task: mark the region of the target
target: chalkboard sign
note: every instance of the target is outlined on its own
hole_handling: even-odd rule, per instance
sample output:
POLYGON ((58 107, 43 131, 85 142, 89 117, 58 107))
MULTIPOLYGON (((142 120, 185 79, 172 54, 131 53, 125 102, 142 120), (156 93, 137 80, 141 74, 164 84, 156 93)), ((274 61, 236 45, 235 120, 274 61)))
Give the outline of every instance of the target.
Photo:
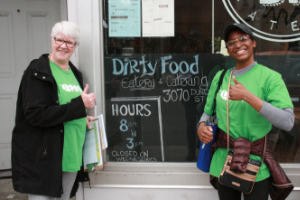
POLYGON ((163 137, 162 118, 160 97, 153 97, 144 97, 112 98, 111 101, 111 113, 106 113, 112 118, 119 122, 119 129, 122 136, 122 141, 109 151, 108 155, 111 161, 126 161, 149 162, 164 161, 164 148, 163 137))
POLYGON ((210 82, 216 72, 221 69, 225 59, 222 55, 202 54, 168 54, 166 55, 148 54, 146 55, 127 57, 105 57, 104 61, 105 79, 105 101, 106 113, 105 111, 107 135, 109 144, 106 153, 107 161, 130 162, 187 161, 186 156, 189 151, 194 151, 196 154, 197 138, 197 123, 204 107, 204 102, 208 93, 210 82))

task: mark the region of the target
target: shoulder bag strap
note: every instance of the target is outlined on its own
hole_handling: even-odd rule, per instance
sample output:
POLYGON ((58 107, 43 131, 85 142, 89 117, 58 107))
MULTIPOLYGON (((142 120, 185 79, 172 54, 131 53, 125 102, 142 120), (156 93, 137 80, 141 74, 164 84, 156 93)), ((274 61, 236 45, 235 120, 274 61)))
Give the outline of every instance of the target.
POLYGON ((219 79, 218 86, 218 87, 215 94, 214 102, 213 115, 217 114, 216 113, 216 96, 223 82, 223 79, 227 70, 225 69, 224 69, 221 74, 219 79))
POLYGON ((230 73, 228 84, 227 96, 227 100, 226 104, 227 110, 226 108, 227 112, 227 152, 229 152, 229 93, 231 82, 232 72, 233 74, 234 69, 232 69, 230 73))
POLYGON ((231 81, 232 76, 234 69, 232 69, 229 77, 228 89, 227 92, 228 90, 227 97, 227 106, 226 104, 227 108, 227 150, 229 153, 229 134, 230 136, 229 131, 229 96, 231 81))
MULTIPOLYGON (((229 153, 229 135, 230 137, 229 128, 229 94, 231 82, 231 80, 234 69, 233 69, 230 74, 228 86, 227 102, 227 106, 226 104, 227 108, 227 150, 229 153)), ((263 150, 262 161, 263 162, 266 146, 267 138, 267 134, 265 137, 263 150)))

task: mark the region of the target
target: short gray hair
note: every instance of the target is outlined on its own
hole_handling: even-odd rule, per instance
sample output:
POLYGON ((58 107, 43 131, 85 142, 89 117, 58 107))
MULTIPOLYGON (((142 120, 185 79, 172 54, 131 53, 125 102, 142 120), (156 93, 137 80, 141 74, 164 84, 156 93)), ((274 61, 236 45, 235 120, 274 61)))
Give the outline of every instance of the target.
POLYGON ((71 37, 75 39, 77 44, 80 44, 80 30, 78 25, 72 22, 66 21, 62 21, 57 23, 52 27, 51 36, 52 38, 56 36, 59 32, 60 33, 68 37, 71 37))

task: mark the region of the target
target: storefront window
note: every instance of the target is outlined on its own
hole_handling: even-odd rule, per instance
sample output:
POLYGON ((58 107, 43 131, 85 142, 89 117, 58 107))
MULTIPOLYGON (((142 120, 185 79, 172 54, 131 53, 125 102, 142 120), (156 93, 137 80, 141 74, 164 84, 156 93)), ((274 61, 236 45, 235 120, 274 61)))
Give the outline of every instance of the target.
POLYGON ((297 11, 300 7, 296 5, 286 3, 275 6, 266 6, 260 1, 215 1, 193 0, 189 1, 177 0, 152 1, 156 6, 148 7, 147 12, 151 12, 157 22, 152 29, 145 29, 143 18, 144 5, 150 1, 103 0, 103 24, 104 46, 103 50, 105 82, 105 111, 106 127, 109 145, 106 154, 106 161, 131 162, 196 162, 199 149, 199 142, 196 131, 197 123, 202 114, 210 83, 216 72, 221 69, 234 67, 234 61, 228 56, 222 54, 222 33, 224 26, 242 19, 266 38, 256 37, 257 45, 255 57, 256 61, 281 73, 286 83, 295 107, 296 120, 294 128, 288 132, 273 128, 271 135, 275 153, 280 162, 300 162, 299 141, 299 129, 300 65, 298 61, 300 57, 298 36, 297 25, 294 21, 300 21, 297 11), (164 20, 164 13, 173 14, 173 18, 167 20, 167 27, 171 27, 175 30, 170 30, 158 23, 164 20), (271 33, 269 29, 272 24, 275 31, 271 33), (270 22, 275 17, 278 23, 270 22), (272 35, 266 40, 267 34, 272 35), (161 9, 173 8, 165 11, 161 9), (238 12, 240 17, 235 16, 238 12))

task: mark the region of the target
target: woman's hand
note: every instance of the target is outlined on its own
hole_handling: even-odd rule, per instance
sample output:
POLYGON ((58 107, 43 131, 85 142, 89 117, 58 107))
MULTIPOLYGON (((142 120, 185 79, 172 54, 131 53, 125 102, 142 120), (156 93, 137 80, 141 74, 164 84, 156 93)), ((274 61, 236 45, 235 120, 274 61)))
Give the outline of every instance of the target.
POLYGON ((205 122, 201 122, 198 128, 198 134, 200 141, 206 144, 207 144, 213 140, 213 132, 212 132, 213 130, 211 126, 206 126, 206 123, 205 122))
POLYGON ((87 116, 87 128, 90 129, 91 129, 90 122, 95 118, 92 116, 87 116))
POLYGON ((87 93, 89 89, 89 85, 87 83, 86 86, 84 89, 84 90, 81 95, 84 105, 86 109, 90 109, 94 107, 95 106, 95 102, 96 98, 94 93, 90 93, 90 94, 87 93))
POLYGON ((247 102, 249 104, 258 112, 260 111, 263 105, 263 100, 262 100, 249 91, 248 91, 244 85, 237 81, 235 77, 233 75, 233 80, 235 83, 235 85, 231 85, 230 87, 230 91, 228 95, 228 98, 231 100, 243 100, 247 102))
POLYGON ((245 100, 245 97, 249 91, 245 88, 245 86, 241 84, 241 83, 236 80, 235 76, 233 76, 233 80, 235 84, 236 85, 232 85, 230 86, 229 99, 232 100, 245 100))

